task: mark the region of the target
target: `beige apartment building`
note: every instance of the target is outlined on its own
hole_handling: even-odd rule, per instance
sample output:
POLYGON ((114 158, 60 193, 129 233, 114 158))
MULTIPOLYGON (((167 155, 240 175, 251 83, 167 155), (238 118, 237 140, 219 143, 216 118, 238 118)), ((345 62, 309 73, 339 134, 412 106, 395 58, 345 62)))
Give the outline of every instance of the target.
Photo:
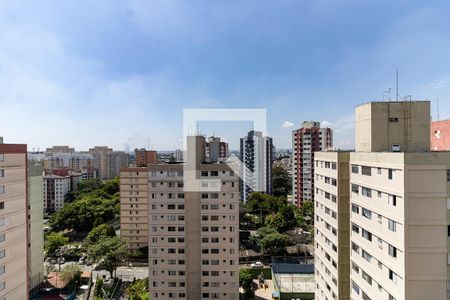
POLYGON ((200 136, 188 137, 186 163, 151 164, 146 168, 123 168, 121 174, 121 236, 129 242, 131 248, 139 248, 147 241, 149 249, 149 282, 152 299, 238 299, 239 271, 239 178, 225 163, 205 162, 205 139, 200 136), (147 212, 147 219, 141 217, 147 212), (143 239, 146 233, 148 240, 143 239), (148 225, 146 231, 144 225, 148 225))
MULTIPOLYGON (((392 300, 409 299, 450 299, 449 288, 450 257, 448 253, 450 229, 449 225, 450 191, 450 152, 430 152, 430 103, 426 101, 404 101, 400 102, 373 102, 356 107, 355 115, 356 151, 350 153, 350 239, 350 299, 387 299, 392 300)), ((341 229, 338 225, 337 231, 338 235, 341 229)))
POLYGON ((349 276, 350 272, 349 233, 349 164, 350 152, 316 152, 315 157, 315 243, 315 264, 316 282, 315 299, 350 299, 350 289, 349 276))
POLYGON ((149 171, 147 167, 131 167, 127 168, 122 168, 120 175, 120 220, 121 236, 128 244, 130 248, 134 250, 148 246, 148 203, 149 199, 148 195, 149 171))
POLYGON ((29 281, 28 230, 28 196, 27 173, 27 146, 15 144, 4 144, 2 138, 0 138, 0 299, 28 299, 29 281))

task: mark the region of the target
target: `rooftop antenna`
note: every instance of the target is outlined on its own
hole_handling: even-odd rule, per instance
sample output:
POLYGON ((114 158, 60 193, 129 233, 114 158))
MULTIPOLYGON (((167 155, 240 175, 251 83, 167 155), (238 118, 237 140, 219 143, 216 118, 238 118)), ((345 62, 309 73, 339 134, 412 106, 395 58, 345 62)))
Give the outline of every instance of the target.
POLYGON ((439 111, 439 98, 437 98, 437 120, 438 122, 440 118, 439 111))
POLYGON ((399 73, 397 69, 396 74, 396 101, 398 101, 399 95, 398 88, 399 84, 398 83, 399 81, 398 76, 399 78, 399 73))
POLYGON ((384 91, 383 97, 383 101, 386 94, 388 95, 387 99, 389 100, 387 101, 391 101, 391 88, 388 88, 388 90, 384 91))

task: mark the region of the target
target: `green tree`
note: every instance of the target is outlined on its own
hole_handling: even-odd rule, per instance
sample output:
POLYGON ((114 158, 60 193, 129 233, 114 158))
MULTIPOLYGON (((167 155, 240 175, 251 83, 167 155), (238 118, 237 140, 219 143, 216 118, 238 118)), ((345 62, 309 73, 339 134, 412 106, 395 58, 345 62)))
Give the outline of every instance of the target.
POLYGON ((52 216, 49 221, 49 225, 55 230, 59 231, 67 229, 73 229, 79 232, 89 232, 93 227, 93 220, 100 218, 106 221, 113 220, 119 212, 119 197, 114 197, 110 199, 95 197, 88 195, 81 199, 75 201, 66 205, 52 216))
POLYGON ((81 274, 81 269, 78 265, 74 264, 69 264, 71 265, 67 265, 61 270, 60 275, 61 279, 66 285, 75 280, 76 281, 80 282, 81 274))
POLYGON ((277 232, 273 232, 264 236, 260 239, 259 244, 260 247, 263 252, 264 253, 272 255, 282 255, 286 253, 286 247, 288 244, 288 240, 286 236, 277 232))
POLYGON ((134 281, 126 290, 126 292, 128 295, 130 300, 143 300, 146 296, 148 300, 148 296, 149 280, 147 276, 147 278, 134 281))
POLYGON ((295 207, 292 205, 288 205, 281 207, 281 208, 278 214, 283 221, 282 227, 281 227, 279 231, 284 232, 290 230, 291 230, 297 227, 297 222, 295 214, 295 207))
POLYGON ((275 196, 283 196, 285 197, 292 192, 292 179, 288 172, 283 168, 280 166, 274 166, 272 170, 272 174, 273 194, 275 196))
POLYGON ((314 205, 313 201, 305 201, 299 209, 295 210, 295 217, 297 221, 297 225, 303 229, 303 230, 308 232, 313 233, 314 221, 314 205))
POLYGON ((112 237, 116 236, 115 229, 111 226, 106 224, 102 224, 92 229, 87 236, 84 241, 87 244, 93 244, 104 238, 112 237))
POLYGON ((251 296, 253 294, 252 287, 253 278, 253 274, 250 269, 246 268, 242 268, 244 269, 240 269, 239 274, 239 281, 240 285, 244 290, 247 296, 251 296))
POLYGON ((281 207, 287 205, 287 200, 282 197, 275 197, 264 193, 258 192, 253 192, 249 195, 246 207, 246 212, 251 214, 258 215, 262 215, 264 219, 268 215, 278 212, 281 207))
POLYGON ((63 246, 69 243, 69 238, 65 237, 62 232, 52 232, 47 235, 45 240, 44 247, 48 256, 53 256, 58 249, 63 246))
POLYGON ((273 214, 266 217, 266 219, 265 223, 267 227, 275 229, 278 232, 282 231, 285 226, 285 221, 282 216, 278 213, 277 214, 273 214))
POLYGON ((128 257, 128 250, 127 243, 120 238, 121 237, 110 237, 99 240, 95 243, 90 245, 87 252, 88 259, 92 262, 96 262, 97 263, 102 262, 112 278, 113 274, 117 268, 118 264, 128 257))

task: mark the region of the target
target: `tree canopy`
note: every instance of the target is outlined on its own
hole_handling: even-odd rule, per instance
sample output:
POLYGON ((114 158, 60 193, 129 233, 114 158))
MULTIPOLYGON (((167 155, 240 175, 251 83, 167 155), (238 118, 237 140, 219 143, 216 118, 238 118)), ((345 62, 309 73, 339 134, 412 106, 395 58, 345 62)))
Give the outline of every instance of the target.
POLYGON ((45 249, 48 256, 53 256, 58 249, 65 245, 69 242, 68 238, 64 236, 62 232, 52 232, 47 235, 46 238, 44 245, 44 249, 45 249))
POLYGON ((102 224, 96 227, 95 227, 91 230, 87 236, 84 241, 87 245, 96 243, 97 242, 102 239, 117 236, 113 227, 107 224, 102 224))
POLYGON ((280 166, 274 166, 272 169, 272 177, 273 195, 276 196, 283 196, 285 197, 292 192, 292 179, 288 172, 282 167, 280 166))
POLYGON ((88 258, 91 262, 102 263, 105 267, 108 272, 110 272, 110 276, 113 277, 113 273, 116 269, 119 263, 128 257, 128 247, 126 242, 119 237, 115 236, 116 237, 107 237, 99 240, 95 243, 90 245, 88 248, 87 254, 88 258))
POLYGON ((104 183, 97 179, 81 181, 78 185, 77 191, 73 193, 75 198, 71 203, 66 204, 63 208, 51 216, 49 223, 53 230, 58 231, 69 229, 73 229, 79 232, 88 232, 98 225, 113 220, 119 213, 119 204, 120 200, 119 189, 119 180, 115 179, 109 180, 104 183))

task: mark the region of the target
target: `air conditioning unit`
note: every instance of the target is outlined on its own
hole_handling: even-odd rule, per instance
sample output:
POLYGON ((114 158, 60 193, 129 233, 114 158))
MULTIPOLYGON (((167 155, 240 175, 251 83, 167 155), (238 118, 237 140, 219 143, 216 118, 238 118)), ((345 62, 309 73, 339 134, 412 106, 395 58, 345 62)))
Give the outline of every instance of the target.
POLYGON ((392 151, 395 152, 399 152, 401 151, 400 146, 399 144, 393 144, 392 147, 392 151))

